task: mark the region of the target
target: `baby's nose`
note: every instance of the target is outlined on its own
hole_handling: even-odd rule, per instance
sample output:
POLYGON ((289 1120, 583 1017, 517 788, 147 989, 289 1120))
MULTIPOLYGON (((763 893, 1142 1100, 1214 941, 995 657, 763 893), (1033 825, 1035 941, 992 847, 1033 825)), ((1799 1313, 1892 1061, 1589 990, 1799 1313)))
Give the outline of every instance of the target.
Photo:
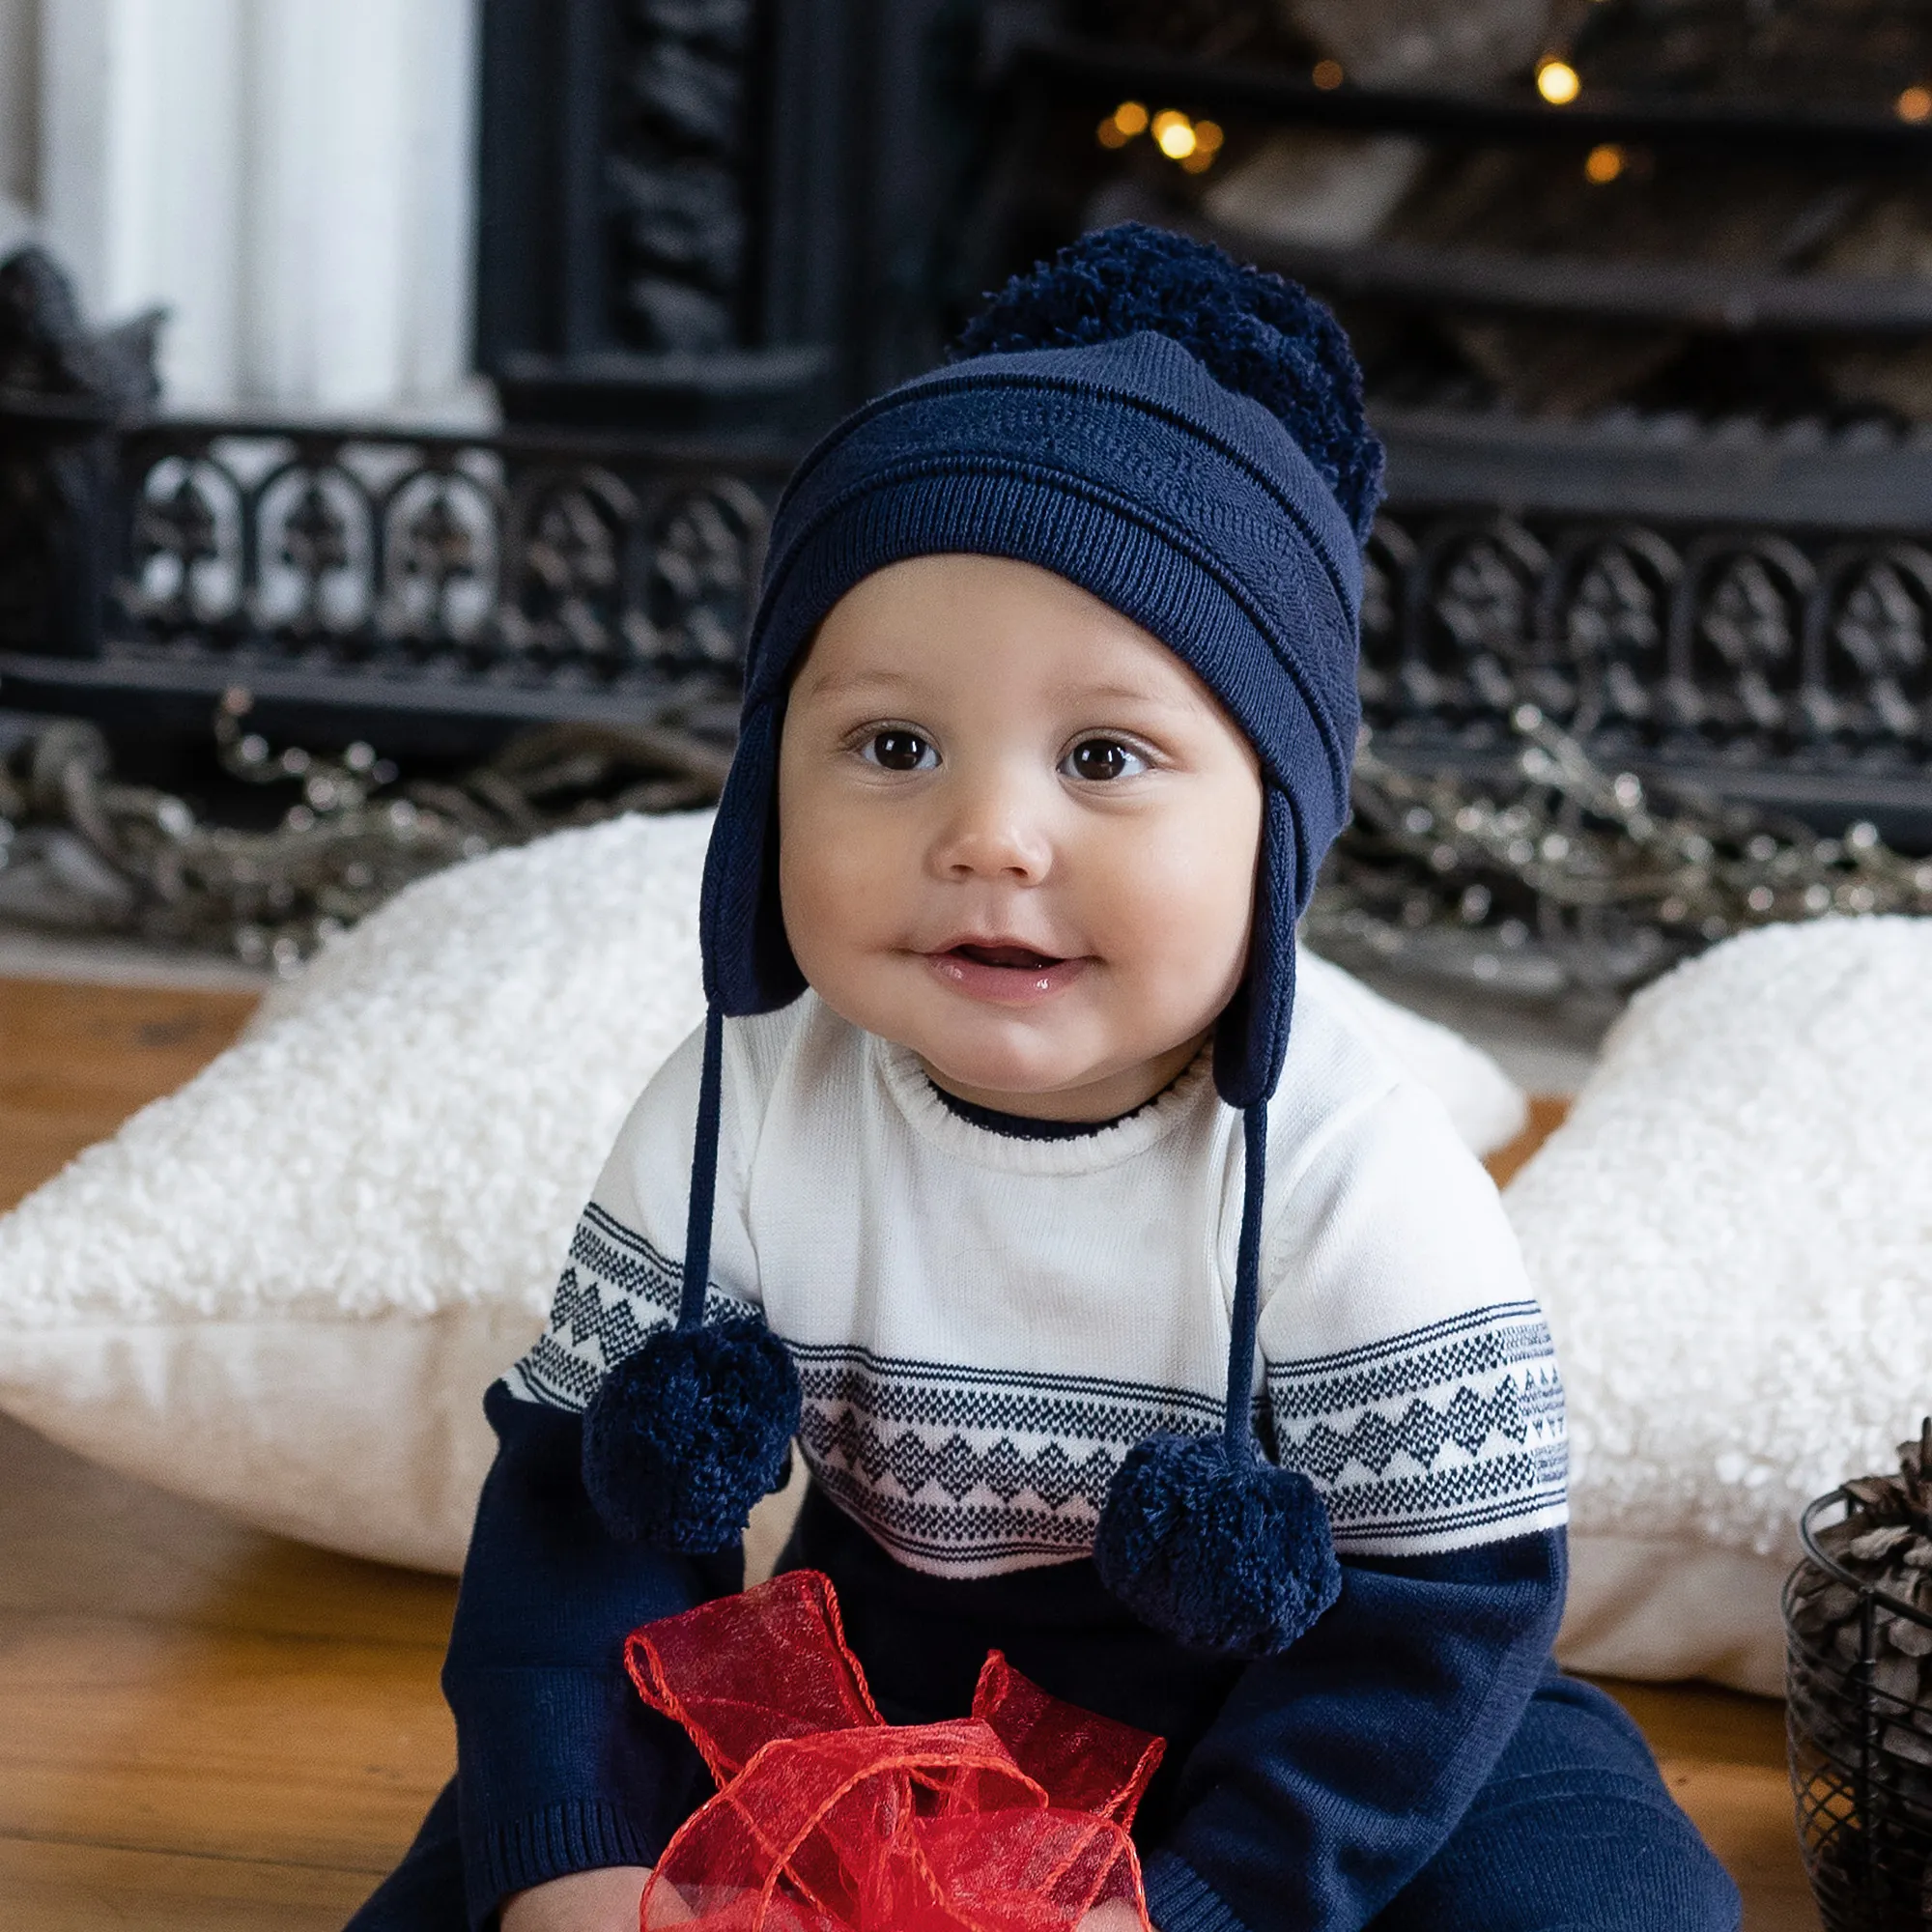
POLYGON ((1052 864, 1052 844, 1028 785, 991 778, 957 788, 934 845, 932 857, 939 872, 952 878, 1005 877, 1032 883, 1044 878, 1052 864))

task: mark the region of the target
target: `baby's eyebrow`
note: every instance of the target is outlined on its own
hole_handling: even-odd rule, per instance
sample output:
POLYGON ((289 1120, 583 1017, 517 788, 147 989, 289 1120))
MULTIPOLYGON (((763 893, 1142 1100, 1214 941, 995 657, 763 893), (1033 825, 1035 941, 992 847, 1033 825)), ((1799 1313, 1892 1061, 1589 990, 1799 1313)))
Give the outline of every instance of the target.
POLYGON ((1060 702, 1079 704, 1095 703, 1128 703, 1165 710, 1190 709, 1190 698, 1186 695, 1165 692, 1130 683, 1068 683, 1049 694, 1060 702))
POLYGON ((887 667, 867 668, 822 672, 815 676, 809 663, 799 682, 815 697, 839 696, 861 692, 905 690, 915 681, 905 673, 887 667))

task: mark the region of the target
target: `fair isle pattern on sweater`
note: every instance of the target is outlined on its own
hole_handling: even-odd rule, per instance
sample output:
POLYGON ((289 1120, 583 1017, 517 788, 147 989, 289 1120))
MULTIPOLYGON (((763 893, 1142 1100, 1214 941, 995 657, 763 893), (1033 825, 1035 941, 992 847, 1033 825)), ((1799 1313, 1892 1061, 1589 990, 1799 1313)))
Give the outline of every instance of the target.
POLYGON ((980 1369, 880 1356, 861 1348, 791 1346, 803 1391, 802 1447, 820 1486, 886 1548, 917 1570, 963 1577, 991 1575, 1020 1565, 1083 1557, 1091 1551, 1109 1483, 1129 1448, 1156 1430, 1208 1435, 1220 1427, 1220 1404, 1192 1392, 1106 1378, 980 1369))
MULTIPOLYGON (((680 1299, 681 1268, 645 1238, 592 1203, 585 1208, 574 1234, 544 1334, 504 1378, 512 1392, 530 1402, 578 1412, 586 1407, 607 1372, 639 1349, 649 1332, 671 1324, 680 1299)), ((712 1287, 706 1294, 705 1319, 713 1321, 743 1307, 712 1287)))
MULTIPOLYGON (((1198 1392, 1104 1378, 987 1369, 882 1355, 863 1348, 789 1344, 804 1396, 801 1445, 816 1478, 835 1501, 899 1559, 923 1572, 968 1578, 1089 1554, 1112 1477, 1132 1446, 1156 1431, 1209 1435, 1221 1426, 1220 1403, 1198 1392)), ((1566 1468, 1562 1402, 1547 1325, 1533 1301, 1484 1308, 1338 1354, 1266 1367, 1266 1419, 1280 1463, 1307 1474, 1326 1499, 1339 1549, 1405 1553, 1516 1534, 1561 1520, 1566 1468)), ((544 1335, 509 1375, 514 1393, 573 1412, 584 1408, 605 1374, 673 1318, 678 1296, 678 1268, 649 1241, 593 1204, 580 1222, 544 1335)), ((713 1289, 708 1320, 737 1306, 713 1289)))
MULTIPOLYGON (((1095 1378, 1054 1377, 881 1358, 862 1349, 792 1348, 804 1393, 803 1447, 820 1485, 886 1548, 917 1569, 962 1577, 986 1576, 1016 1564, 1088 1555, 1113 1476, 1132 1446, 1157 1431, 1208 1435, 1221 1427, 1221 1403, 1192 1392, 1095 1378)), ((1562 1403, 1548 1329, 1533 1302, 1484 1309, 1335 1357, 1269 1366, 1267 1410, 1280 1463, 1307 1474, 1327 1502, 1338 1548, 1365 1553, 1409 1552, 1524 1532, 1561 1520, 1567 1479, 1562 1403)))
POLYGON ((1266 1375, 1277 1459, 1308 1475, 1325 1497, 1338 1548, 1403 1554, 1469 1539, 1509 1536, 1561 1520, 1567 1490, 1567 1450, 1562 1391, 1548 1323, 1533 1300, 1473 1310, 1381 1342, 1305 1361, 1270 1364, 1266 1375))

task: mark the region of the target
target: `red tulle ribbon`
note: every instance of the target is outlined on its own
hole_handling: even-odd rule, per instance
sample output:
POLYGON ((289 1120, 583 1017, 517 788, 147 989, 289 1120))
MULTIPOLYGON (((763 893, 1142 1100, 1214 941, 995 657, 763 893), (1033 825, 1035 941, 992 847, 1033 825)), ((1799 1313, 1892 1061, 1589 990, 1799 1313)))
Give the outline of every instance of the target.
POLYGON ((968 1719, 916 1726, 891 1726, 880 1717, 844 1635, 830 1579, 804 1570, 634 1632, 625 1663, 643 1699, 686 1728, 722 1788, 671 1838, 641 1899, 640 1932, 690 1924, 697 1932, 1065 1932, 1103 1906, 1101 1924, 1149 1932, 1139 1864, 1126 1829, 1164 1748, 1162 1740, 1054 1699, 991 1652, 981 1672, 968 1719))

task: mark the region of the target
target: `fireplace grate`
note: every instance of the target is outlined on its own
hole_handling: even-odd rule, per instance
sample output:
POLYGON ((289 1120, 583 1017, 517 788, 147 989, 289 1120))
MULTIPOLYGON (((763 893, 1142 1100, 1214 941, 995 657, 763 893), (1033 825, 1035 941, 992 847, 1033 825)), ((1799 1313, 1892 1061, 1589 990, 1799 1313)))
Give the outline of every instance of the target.
MULTIPOLYGON (((648 719, 684 693, 729 699, 768 514, 826 369, 875 382, 944 334, 946 302, 1107 216, 1139 213, 1199 228, 1328 294, 1361 343, 1392 492, 1369 552, 1363 699, 1382 755, 1425 770, 1506 765, 1511 711, 1529 702, 1612 765, 1912 843, 1932 842, 1932 95, 1902 84, 1932 59, 1932 17, 1889 0, 1548 0, 1541 47, 1579 83, 1567 106, 1538 96, 1530 59, 1492 81, 1445 86, 1346 72, 1308 24, 1430 10, 1430 0, 1203 0, 986 7, 980 65, 928 59, 971 10, 928 0, 892 11, 859 86, 841 7, 501 2, 488 37, 482 344, 520 420, 498 434, 155 417, 142 394, 90 374, 72 316, 30 274, 0 294, 0 702, 202 724, 211 696, 245 685, 276 729, 311 738, 486 740, 522 722, 648 719), (1392 182, 1378 214, 1345 234, 1281 226, 1226 190, 1274 145, 1293 168, 1367 151, 1392 182), (866 274, 854 268, 844 187, 862 176, 900 190, 866 274), (1859 58, 1805 101, 1782 78, 1826 14, 1859 58), (542 198, 551 146, 510 82, 537 75, 572 172, 542 198), (846 114, 839 102, 937 98, 946 113, 846 114), (936 128, 972 133, 948 164, 907 161, 936 128), (1162 107, 1190 130, 1166 154, 1151 139, 1162 107), (525 268, 561 306, 525 316, 525 268), (558 428, 555 419, 657 422, 658 431, 558 428), (932 186, 964 169, 976 186, 955 204, 932 186), (781 425, 762 443, 732 426, 752 418, 781 425)), ((1538 15, 1538 0, 1485 0, 1483 14, 1538 15)))

